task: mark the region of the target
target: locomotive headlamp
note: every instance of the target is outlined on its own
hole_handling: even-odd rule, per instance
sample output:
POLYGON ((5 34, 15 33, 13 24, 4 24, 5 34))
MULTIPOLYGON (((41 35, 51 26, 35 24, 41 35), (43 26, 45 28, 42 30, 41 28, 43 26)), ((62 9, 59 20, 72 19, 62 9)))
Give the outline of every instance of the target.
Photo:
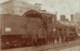
POLYGON ((53 30, 54 31, 56 31, 55 27, 53 30))

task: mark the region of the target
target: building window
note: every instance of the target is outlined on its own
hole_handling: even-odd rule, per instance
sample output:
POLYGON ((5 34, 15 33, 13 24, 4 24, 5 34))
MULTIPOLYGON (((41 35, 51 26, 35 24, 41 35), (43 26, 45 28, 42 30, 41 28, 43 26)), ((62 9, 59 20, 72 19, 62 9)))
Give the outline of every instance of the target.
POLYGON ((11 32, 11 28, 10 27, 6 27, 5 30, 5 32, 11 32))

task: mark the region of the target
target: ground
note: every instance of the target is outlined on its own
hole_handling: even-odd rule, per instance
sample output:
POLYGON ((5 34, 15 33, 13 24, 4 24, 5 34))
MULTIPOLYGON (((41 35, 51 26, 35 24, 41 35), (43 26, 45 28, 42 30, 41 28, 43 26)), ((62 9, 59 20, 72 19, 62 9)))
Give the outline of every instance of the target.
MULTIPOLYGON (((67 51, 66 49, 68 48, 71 48, 74 47, 74 49, 78 49, 79 50, 80 49, 80 39, 74 41, 68 42, 68 43, 60 43, 60 44, 49 44, 49 45, 44 45, 44 46, 37 46, 37 47, 24 47, 24 48, 15 48, 15 49, 2 50, 2 51, 65 51, 66 50, 67 51), (65 50, 62 49, 65 49, 65 50), (76 47, 76 46, 78 46, 76 47)), ((68 51, 69 51, 69 50, 68 51)))

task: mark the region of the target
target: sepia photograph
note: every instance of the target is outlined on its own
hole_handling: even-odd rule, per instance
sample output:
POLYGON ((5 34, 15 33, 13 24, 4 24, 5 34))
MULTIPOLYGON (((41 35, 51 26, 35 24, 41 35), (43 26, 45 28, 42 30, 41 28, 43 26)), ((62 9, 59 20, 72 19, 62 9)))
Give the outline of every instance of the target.
POLYGON ((0 51, 80 51, 80 0, 0 0, 0 51))

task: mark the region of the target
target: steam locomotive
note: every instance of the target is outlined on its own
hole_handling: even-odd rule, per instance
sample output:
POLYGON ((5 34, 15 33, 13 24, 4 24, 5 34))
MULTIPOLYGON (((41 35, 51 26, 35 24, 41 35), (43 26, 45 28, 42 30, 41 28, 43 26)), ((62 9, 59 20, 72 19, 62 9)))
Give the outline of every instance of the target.
POLYGON ((15 48, 20 47, 35 46, 45 45, 50 43, 55 44, 55 41, 57 41, 57 43, 60 43, 61 40, 61 43, 75 40, 79 37, 78 36, 76 30, 76 28, 72 26, 66 26, 60 23, 56 20, 56 15, 47 13, 45 12, 40 12, 33 10, 31 10, 29 11, 23 14, 25 15, 21 16, 13 15, 4 16, 3 14, 4 20, 6 22, 5 20, 8 20, 8 18, 4 18, 7 17, 9 17, 9 20, 11 19, 10 24, 6 24, 7 26, 9 26, 7 25, 12 26, 11 32, 8 32, 2 33, 1 37, 2 39, 2 49, 15 48), (19 25, 19 23, 15 23, 19 21, 20 21, 21 21, 19 25), (14 30, 15 31, 12 30, 13 28, 14 30), (17 21, 16 20, 17 18, 17 21), (12 24, 13 23, 15 24, 12 24))

